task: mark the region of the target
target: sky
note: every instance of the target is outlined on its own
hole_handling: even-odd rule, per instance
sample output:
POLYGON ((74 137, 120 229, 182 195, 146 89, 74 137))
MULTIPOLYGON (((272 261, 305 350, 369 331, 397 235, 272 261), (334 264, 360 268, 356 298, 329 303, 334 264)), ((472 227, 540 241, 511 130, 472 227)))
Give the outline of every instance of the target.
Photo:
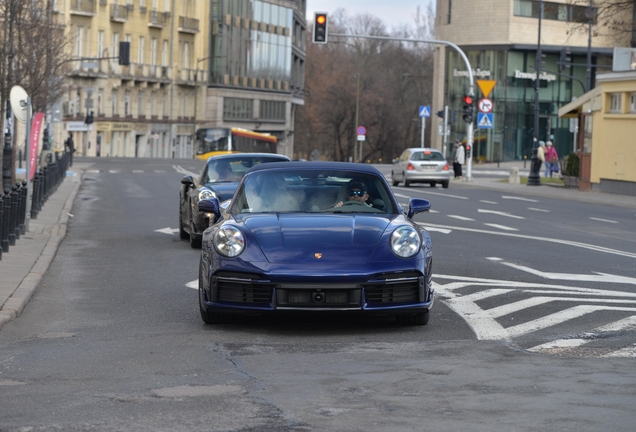
POLYGON ((368 13, 379 18, 384 22, 388 29, 404 24, 413 25, 414 23, 413 17, 416 11, 417 6, 420 6, 421 10, 425 11, 428 4, 431 3, 435 6, 434 0, 348 0, 344 1, 340 0, 308 0, 306 18, 308 22, 313 22, 314 12, 323 12, 332 13, 339 8, 344 8, 351 16, 363 13, 368 13))

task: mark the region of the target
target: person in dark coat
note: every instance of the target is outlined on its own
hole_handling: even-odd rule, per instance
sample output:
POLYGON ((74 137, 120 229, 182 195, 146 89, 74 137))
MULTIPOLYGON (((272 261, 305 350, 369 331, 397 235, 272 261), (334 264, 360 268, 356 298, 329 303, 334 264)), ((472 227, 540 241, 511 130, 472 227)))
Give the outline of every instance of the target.
POLYGON ((74 143, 73 138, 71 133, 69 133, 69 135, 66 141, 65 142, 65 146, 70 154, 69 159, 69 166, 73 166, 73 154, 75 151, 74 143))

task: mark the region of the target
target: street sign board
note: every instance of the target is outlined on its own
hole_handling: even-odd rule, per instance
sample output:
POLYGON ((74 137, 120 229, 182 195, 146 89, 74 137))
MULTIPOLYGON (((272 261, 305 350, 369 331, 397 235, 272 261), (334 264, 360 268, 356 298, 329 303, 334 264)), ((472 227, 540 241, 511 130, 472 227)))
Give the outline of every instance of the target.
POLYGON ((478 128, 483 129, 492 129, 493 127, 493 114, 491 113, 487 113, 479 112, 478 115, 477 124, 478 128))
POLYGON ((493 102, 491 99, 487 98, 481 98, 478 103, 478 107, 479 111, 484 113, 488 113, 492 112, 493 108, 493 102))
POLYGON ((366 135, 366 128, 363 126, 358 126, 357 129, 357 134, 360 135, 366 135))
POLYGON ((483 94, 485 98, 489 97, 489 96, 497 81, 495 80, 478 80, 476 81, 483 94))
POLYGON ((420 106, 419 109, 419 116, 422 117, 426 118, 430 118, 431 113, 430 106, 420 106))
POLYGON ((365 135, 361 135, 363 134, 357 136, 357 141, 365 141, 365 135))

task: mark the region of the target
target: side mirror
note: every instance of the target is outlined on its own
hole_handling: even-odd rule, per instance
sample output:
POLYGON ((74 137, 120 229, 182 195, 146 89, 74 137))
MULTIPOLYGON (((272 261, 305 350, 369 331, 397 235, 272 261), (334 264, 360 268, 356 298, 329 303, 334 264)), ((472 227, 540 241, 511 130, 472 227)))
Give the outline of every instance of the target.
POLYGON ((409 208, 407 216, 410 220, 415 215, 419 213, 426 212, 430 212, 431 205, 429 201, 424 199, 415 198, 411 198, 409 202, 409 208))
POLYGON ((203 213, 210 213, 215 215, 215 221, 219 219, 221 215, 220 210, 220 206, 219 202, 217 198, 206 198, 199 201, 197 205, 199 211, 203 213))
POLYGON ((398 159, 397 158, 393 158, 395 159, 392 159, 392 163, 394 164, 398 163, 398 159))
POLYGON ((184 176, 181 181, 181 182, 183 185, 192 186, 194 185, 194 181, 192 176, 188 175, 189 176, 184 176))

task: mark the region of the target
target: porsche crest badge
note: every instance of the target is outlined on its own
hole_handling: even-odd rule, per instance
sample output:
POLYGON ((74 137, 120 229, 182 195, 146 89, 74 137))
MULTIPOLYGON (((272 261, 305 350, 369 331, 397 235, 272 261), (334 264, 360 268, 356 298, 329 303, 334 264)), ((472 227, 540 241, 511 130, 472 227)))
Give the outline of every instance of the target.
POLYGON ((316 259, 321 259, 323 255, 321 254, 323 253, 315 253, 314 256, 316 259))

